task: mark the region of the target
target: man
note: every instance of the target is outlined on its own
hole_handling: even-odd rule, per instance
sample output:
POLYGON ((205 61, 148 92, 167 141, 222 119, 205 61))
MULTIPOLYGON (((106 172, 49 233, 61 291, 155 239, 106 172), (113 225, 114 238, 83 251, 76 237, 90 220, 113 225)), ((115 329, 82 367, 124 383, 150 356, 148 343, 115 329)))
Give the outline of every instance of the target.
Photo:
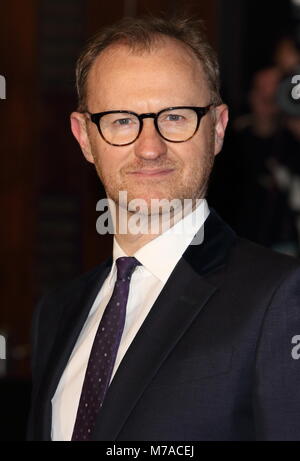
POLYGON ((100 33, 88 46, 78 62, 77 77, 79 109, 71 115, 72 130, 87 160, 93 163, 110 199, 116 208, 113 258, 43 299, 35 314, 33 328, 33 376, 34 384, 28 438, 35 440, 294 440, 300 440, 300 373, 298 347, 300 328, 300 274, 298 261, 271 252, 239 238, 207 205, 204 199, 214 157, 221 149, 229 112, 219 96, 218 65, 197 21, 152 19, 126 19, 100 33), (190 212, 180 216, 178 205, 171 214, 172 226, 164 232, 120 233, 119 210, 124 211, 128 223, 133 215, 132 201, 139 200, 148 205, 148 212, 140 211, 139 217, 154 217, 159 225, 164 221, 164 211, 149 213, 152 199, 193 203, 190 212), (120 200, 120 192, 126 192, 128 203, 120 200), (184 222, 182 233, 171 232, 184 222), (204 240, 196 239, 204 232, 204 240))

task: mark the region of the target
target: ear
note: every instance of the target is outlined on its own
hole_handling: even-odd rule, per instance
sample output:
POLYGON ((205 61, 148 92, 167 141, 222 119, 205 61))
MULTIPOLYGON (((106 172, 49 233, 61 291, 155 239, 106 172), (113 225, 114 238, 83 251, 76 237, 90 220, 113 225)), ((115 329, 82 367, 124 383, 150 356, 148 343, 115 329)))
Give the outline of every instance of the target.
POLYGON ((224 104, 221 105, 216 107, 215 110, 215 150, 214 155, 217 155, 221 150, 223 146, 223 143, 229 116, 228 110, 228 106, 224 104))
POLYGON ((88 136, 85 116, 81 113, 77 112, 73 112, 70 117, 71 125, 71 129, 74 136, 78 142, 85 157, 90 163, 94 163, 93 155, 92 155, 90 143, 88 136))

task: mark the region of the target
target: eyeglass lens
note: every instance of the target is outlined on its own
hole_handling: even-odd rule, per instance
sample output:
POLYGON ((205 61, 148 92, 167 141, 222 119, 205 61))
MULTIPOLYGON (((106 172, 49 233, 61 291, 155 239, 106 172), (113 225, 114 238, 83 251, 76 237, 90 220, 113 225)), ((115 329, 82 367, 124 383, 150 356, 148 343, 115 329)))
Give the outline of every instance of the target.
MULTIPOLYGON (((171 141, 184 141, 190 138, 194 133, 197 127, 197 114, 194 110, 185 108, 183 109, 174 109, 161 112, 157 120, 157 124, 160 134, 165 138, 171 141)), ((137 116, 125 112, 123 113, 112 113, 103 115, 99 121, 100 125, 100 129, 104 138, 110 143, 120 145, 132 142, 137 138, 140 130, 140 121, 137 116)))

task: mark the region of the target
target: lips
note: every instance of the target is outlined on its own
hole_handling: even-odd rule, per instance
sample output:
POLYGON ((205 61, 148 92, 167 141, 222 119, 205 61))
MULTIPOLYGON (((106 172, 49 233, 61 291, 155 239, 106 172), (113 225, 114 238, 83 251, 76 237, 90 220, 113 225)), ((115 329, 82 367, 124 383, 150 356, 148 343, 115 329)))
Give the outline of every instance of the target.
POLYGON ((139 170, 129 173, 138 176, 158 176, 165 175, 169 174, 175 170, 171 169, 150 169, 146 170, 139 170))

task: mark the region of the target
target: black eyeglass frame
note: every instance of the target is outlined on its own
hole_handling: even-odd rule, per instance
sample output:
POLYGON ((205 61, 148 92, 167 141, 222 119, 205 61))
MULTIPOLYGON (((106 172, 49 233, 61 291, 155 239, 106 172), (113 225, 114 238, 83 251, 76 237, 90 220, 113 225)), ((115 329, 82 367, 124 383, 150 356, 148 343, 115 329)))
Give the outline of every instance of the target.
POLYGON ((87 111, 83 113, 90 115, 89 116, 91 121, 96 125, 99 132, 104 141, 113 146, 121 147, 123 146, 127 146, 134 143, 139 137, 142 131, 143 127, 143 120, 147 118, 153 118, 155 127, 160 136, 165 140, 169 142, 178 143, 186 142, 193 138, 199 128, 201 120, 215 104, 212 103, 207 106, 203 107, 189 106, 177 106, 163 109, 157 113, 148 113, 138 114, 132 111, 124 110, 114 110, 97 113, 93 114, 87 111), (160 132, 157 120, 160 115, 165 112, 177 109, 189 109, 195 111, 197 115, 197 122, 195 130, 193 134, 188 138, 184 140, 180 141, 174 141, 167 138, 160 132), (104 136, 101 130, 100 125, 100 120, 104 115, 122 113, 136 116, 138 118, 140 126, 136 138, 132 141, 128 143, 124 144, 115 144, 108 141, 104 136))

